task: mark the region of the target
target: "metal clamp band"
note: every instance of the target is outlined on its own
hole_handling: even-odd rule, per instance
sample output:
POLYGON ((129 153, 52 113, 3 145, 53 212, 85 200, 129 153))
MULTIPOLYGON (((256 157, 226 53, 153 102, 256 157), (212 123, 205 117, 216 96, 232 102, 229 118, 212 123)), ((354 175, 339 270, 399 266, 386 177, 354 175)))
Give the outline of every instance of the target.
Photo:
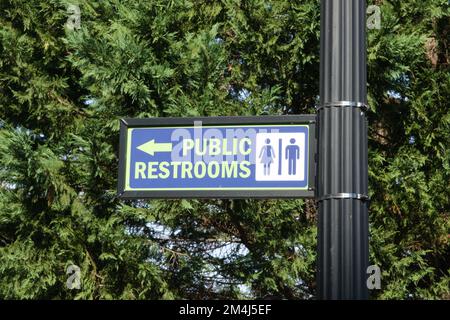
POLYGON ((368 109, 368 105, 365 103, 350 101, 338 101, 334 102, 331 102, 323 104, 317 107, 316 110, 318 111, 325 108, 336 107, 348 107, 359 108, 363 111, 367 111, 368 109))
POLYGON ((335 194, 330 194, 322 196, 317 199, 318 202, 331 199, 354 199, 364 201, 369 201, 369 199, 370 199, 368 195, 353 193, 337 193, 335 194))

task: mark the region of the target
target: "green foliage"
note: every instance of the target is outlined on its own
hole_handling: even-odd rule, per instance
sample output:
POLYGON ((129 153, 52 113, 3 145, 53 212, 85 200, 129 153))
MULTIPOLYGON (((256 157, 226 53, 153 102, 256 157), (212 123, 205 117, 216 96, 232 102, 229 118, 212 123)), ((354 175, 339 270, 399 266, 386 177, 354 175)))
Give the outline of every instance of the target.
POLYGON ((383 289, 373 295, 383 299, 430 299, 449 298, 450 246, 450 174, 448 165, 450 157, 450 114, 448 106, 450 95, 450 82, 448 44, 450 9, 447 1, 384 1, 382 8, 382 29, 369 32, 369 95, 373 109, 369 116, 371 127, 369 146, 371 156, 369 160, 371 203, 371 260, 380 266, 383 273, 383 289))
MULTIPOLYGON (((312 113, 318 98, 320 1, 245 1, 233 0, 211 1, 165 0, 49 1, 3 0, 0 7, 0 298, 101 299, 246 298, 273 296, 285 298, 310 298, 315 296, 316 214, 312 200, 217 200, 119 201, 115 195, 118 155, 119 118, 125 117, 207 116, 312 113), (68 4, 77 4, 81 10, 81 30, 65 29, 68 4), (68 290, 66 269, 73 263, 81 268, 81 289, 68 290)), ((381 1, 382 29, 368 31, 369 118, 371 263, 379 265, 382 271, 382 289, 371 293, 375 299, 450 299, 450 116, 449 31, 450 10, 447 0, 427 0, 381 1)))

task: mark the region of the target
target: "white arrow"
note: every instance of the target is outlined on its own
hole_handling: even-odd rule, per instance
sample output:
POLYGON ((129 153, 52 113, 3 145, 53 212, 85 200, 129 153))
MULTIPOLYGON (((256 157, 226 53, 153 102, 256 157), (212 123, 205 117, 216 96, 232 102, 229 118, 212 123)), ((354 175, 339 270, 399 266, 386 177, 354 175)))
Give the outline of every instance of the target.
POLYGON ((137 147, 137 149, 138 149, 148 154, 153 156, 156 152, 171 152, 172 150, 172 143, 156 143, 153 139, 137 147))

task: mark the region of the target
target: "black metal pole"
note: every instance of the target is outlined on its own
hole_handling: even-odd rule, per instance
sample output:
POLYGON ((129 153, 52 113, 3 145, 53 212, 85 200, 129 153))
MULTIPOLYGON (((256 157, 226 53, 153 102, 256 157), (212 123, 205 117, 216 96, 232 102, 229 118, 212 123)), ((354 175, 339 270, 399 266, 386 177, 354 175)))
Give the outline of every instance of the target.
POLYGON ((321 52, 320 97, 321 103, 318 109, 318 207, 319 211, 318 226, 318 298, 323 299, 368 299, 368 294, 366 270, 368 265, 368 202, 367 125, 365 114, 367 101, 366 78, 365 0, 321 0, 321 52))

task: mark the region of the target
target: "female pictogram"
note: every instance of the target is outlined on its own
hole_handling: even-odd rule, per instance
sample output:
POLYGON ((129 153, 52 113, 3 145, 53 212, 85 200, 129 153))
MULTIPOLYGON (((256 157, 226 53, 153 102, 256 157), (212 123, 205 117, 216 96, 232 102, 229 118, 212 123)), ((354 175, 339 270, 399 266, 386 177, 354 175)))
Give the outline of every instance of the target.
POLYGON ((273 161, 275 157, 275 154, 274 149, 270 144, 270 139, 266 139, 265 142, 266 144, 262 147, 259 155, 260 161, 264 166, 264 175, 270 175, 270 166, 273 161))

